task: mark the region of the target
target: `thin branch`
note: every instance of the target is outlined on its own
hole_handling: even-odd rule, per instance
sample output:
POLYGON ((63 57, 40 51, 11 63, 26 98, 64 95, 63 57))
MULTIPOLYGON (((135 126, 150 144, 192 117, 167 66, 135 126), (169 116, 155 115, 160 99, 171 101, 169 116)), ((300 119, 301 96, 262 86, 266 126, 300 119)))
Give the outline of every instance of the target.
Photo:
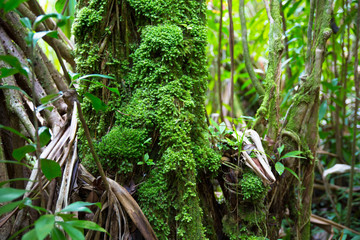
POLYGON ((305 67, 305 71, 307 75, 309 75, 311 71, 312 61, 311 57, 312 41, 312 30, 314 18, 315 4, 315 0, 310 0, 310 13, 308 26, 307 35, 307 47, 306 58, 305 63, 306 61, 305 67))
POLYGON ((232 9, 232 0, 228 0, 228 9, 230 25, 229 33, 230 31, 229 42, 230 48, 231 66, 231 91, 230 99, 231 115, 230 113, 231 118, 234 118, 234 67, 235 69, 234 62, 234 30, 233 26, 232 9))
POLYGON ((218 76, 217 74, 218 88, 218 93, 220 109, 220 117, 222 122, 224 122, 223 106, 222 99, 222 92, 221 73, 221 67, 222 49, 221 41, 222 39, 222 32, 223 14, 223 0, 220 0, 220 15, 219 26, 218 45, 218 49, 217 64, 218 76))
POLYGON ((267 0, 264 0, 264 2, 267 14, 270 24, 273 24, 274 22, 274 20, 271 14, 270 6, 267 0))
POLYGON ((359 107, 360 90, 359 81, 359 71, 358 66, 359 62, 358 55, 359 40, 360 30, 360 0, 358 2, 358 9, 356 25, 356 30, 355 51, 354 72, 355 91, 356 93, 354 114, 353 129, 352 151, 352 155, 351 170, 349 180, 350 180, 349 187, 350 191, 348 196, 349 196, 347 204, 347 208, 346 225, 350 227, 351 220, 351 216, 353 196, 353 190, 355 170, 356 154, 357 132, 358 114, 357 114, 359 107))
POLYGON ((239 8, 239 12, 241 23, 241 29, 242 41, 243 51, 245 62, 246 68, 252 82, 256 90, 259 95, 263 95, 265 94, 265 90, 256 76, 252 65, 251 62, 248 46, 247 35, 247 30, 245 17, 244 6, 244 0, 240 0, 239 8))

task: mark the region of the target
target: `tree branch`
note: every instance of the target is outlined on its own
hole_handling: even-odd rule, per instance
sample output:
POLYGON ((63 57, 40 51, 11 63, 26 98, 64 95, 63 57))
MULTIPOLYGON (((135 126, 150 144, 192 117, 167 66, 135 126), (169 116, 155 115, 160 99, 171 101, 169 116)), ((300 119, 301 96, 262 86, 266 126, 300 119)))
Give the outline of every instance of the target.
POLYGON ((244 6, 244 0, 240 0, 239 11, 240 18, 241 22, 241 31, 242 39, 243 53, 244 55, 246 68, 252 82, 256 90, 259 95, 264 95, 265 91, 262 85, 256 76, 252 65, 251 62, 248 46, 247 35, 247 30, 245 17, 244 6))

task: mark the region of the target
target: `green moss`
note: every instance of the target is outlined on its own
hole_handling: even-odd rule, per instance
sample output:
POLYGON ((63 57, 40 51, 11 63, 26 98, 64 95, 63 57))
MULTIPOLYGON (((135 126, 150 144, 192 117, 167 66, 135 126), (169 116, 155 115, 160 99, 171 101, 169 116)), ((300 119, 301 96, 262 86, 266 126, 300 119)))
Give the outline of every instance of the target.
MULTIPOLYGON (((120 156, 126 148, 120 144, 124 141, 137 151, 131 152, 132 157, 125 158, 124 164, 117 162, 118 171, 129 172, 139 156, 134 155, 138 152, 145 153, 139 144, 149 137, 153 138, 149 154, 156 164, 152 169, 144 169, 146 177, 142 181, 137 193, 138 202, 154 228, 159 239, 205 239, 205 229, 202 223, 203 215, 197 194, 197 172, 201 169, 214 174, 220 166, 220 156, 212 150, 205 134, 206 130, 204 103, 207 86, 206 53, 206 28, 204 19, 206 6, 204 1, 155 1, 129 0, 128 4, 134 9, 127 8, 128 12, 136 12, 136 21, 141 40, 134 38, 125 43, 126 36, 120 36, 121 41, 108 47, 101 55, 95 53, 101 49, 92 50, 89 42, 102 42, 102 36, 109 34, 108 28, 100 25, 95 18, 88 22, 80 19, 77 25, 82 27, 73 29, 80 34, 85 32, 85 36, 77 36, 78 67, 81 73, 103 73, 105 69, 117 78, 110 83, 121 89, 121 98, 111 97, 103 99, 109 106, 107 111, 100 117, 94 114, 88 101, 84 101, 83 108, 92 129, 98 129, 94 135, 101 136, 105 134, 108 127, 108 122, 113 120, 118 127, 107 134, 98 145, 99 153, 107 167, 113 167, 114 156, 120 156), (143 138, 126 139, 121 129, 127 129, 136 135, 136 131, 145 131, 140 134, 143 138), (87 24, 92 25, 98 32, 87 32, 87 24), (118 54, 128 52, 130 54, 118 54), (111 148, 115 147, 115 153, 111 148)), ((104 97, 104 89, 91 85, 83 88, 83 92, 88 91, 98 96, 104 97)), ((127 19, 125 14, 123 22, 131 22, 126 26, 131 28, 133 19, 127 19)), ((94 9, 95 0, 90 0, 89 8, 94 9)), ((126 34, 136 30, 127 28, 126 34)))
MULTIPOLYGON (((146 131, 142 129, 124 128, 119 127, 115 127, 105 136, 104 136, 100 142, 94 144, 102 166, 106 169, 108 173, 113 174, 119 173, 121 179, 124 179, 127 174, 132 172, 138 161, 142 160, 145 153, 146 147, 144 143, 146 139, 147 135, 146 131)), ((91 154, 86 154, 83 163, 87 167, 92 171, 96 173, 97 169, 91 154)))
POLYGON ((241 193, 243 197, 244 200, 247 201, 253 202, 254 201, 263 200, 267 193, 265 188, 260 178, 257 176, 252 172, 246 172, 248 173, 244 173, 243 177, 240 182, 241 193))

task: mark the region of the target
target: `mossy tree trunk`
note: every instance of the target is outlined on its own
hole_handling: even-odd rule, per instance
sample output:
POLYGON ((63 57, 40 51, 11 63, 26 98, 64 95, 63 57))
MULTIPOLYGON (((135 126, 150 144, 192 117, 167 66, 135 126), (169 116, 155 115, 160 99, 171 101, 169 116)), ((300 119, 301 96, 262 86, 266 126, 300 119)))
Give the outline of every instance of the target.
MULTIPOLYGON (((97 141, 102 140, 97 146, 99 155, 109 175, 116 175, 121 184, 130 185, 132 181, 139 185, 136 194, 139 203, 160 239, 204 239, 206 233, 210 238, 216 239, 215 226, 221 224, 221 219, 216 219, 220 222, 213 225, 206 201, 216 204, 212 187, 210 189, 204 184, 209 184, 210 178, 204 173, 211 174, 218 170, 220 156, 213 151, 205 135, 206 131, 204 103, 207 86, 206 75, 206 57, 205 53, 206 41, 205 13, 206 7, 204 1, 115 1, 93 0, 79 2, 79 8, 73 29, 77 44, 76 57, 79 73, 100 73, 113 76, 115 80, 100 80, 101 83, 110 87, 117 87, 120 91, 120 97, 93 83, 82 88, 83 92, 88 91, 100 97, 108 105, 107 112, 95 115, 88 102, 84 101, 83 106, 89 125, 93 127, 93 136, 97 141)), ((83 151, 86 163, 87 155, 83 151)))

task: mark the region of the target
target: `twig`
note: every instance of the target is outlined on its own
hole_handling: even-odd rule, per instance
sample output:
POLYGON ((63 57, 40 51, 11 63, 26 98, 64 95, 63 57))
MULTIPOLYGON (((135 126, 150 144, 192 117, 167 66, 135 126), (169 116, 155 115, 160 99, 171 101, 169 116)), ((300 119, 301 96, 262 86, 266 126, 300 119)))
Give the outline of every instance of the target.
POLYGON ((221 73, 221 67, 222 49, 221 41, 222 39, 222 32, 223 14, 223 0, 220 0, 220 13, 219 28, 218 43, 218 47, 217 66, 218 74, 217 78, 218 84, 218 93, 220 109, 220 117, 222 122, 224 122, 223 106, 222 99, 222 92, 221 73))
POLYGON ((312 29, 314 17, 315 5, 315 0, 310 0, 310 13, 308 26, 307 35, 307 49, 305 63, 306 61, 305 68, 305 73, 309 76, 311 71, 312 61, 311 57, 312 41, 312 29))
POLYGON ((234 67, 235 69, 234 62, 234 30, 233 26, 232 9, 232 0, 228 0, 228 9, 230 25, 229 43, 230 47, 231 66, 231 90, 230 101, 231 113, 230 115, 233 120, 234 116, 234 67))
POLYGON ((263 95, 265 94, 265 90, 256 76, 252 65, 251 62, 248 46, 247 35, 247 31, 245 15, 244 8, 244 0, 240 0, 239 11, 240 18, 241 24, 241 29, 242 41, 243 51, 245 62, 246 68, 252 82, 255 88, 259 95, 263 95))
POLYGON ((349 186, 350 190, 349 193, 349 197, 347 203, 347 207, 346 226, 350 226, 351 221, 351 217, 353 194, 353 190, 355 170, 356 155, 357 131, 357 122, 358 116, 357 112, 359 107, 359 100, 360 96, 359 89, 360 91, 359 80, 359 73, 358 66, 359 62, 358 55, 359 40, 360 30, 360 0, 358 2, 358 8, 356 28, 355 52, 354 68, 355 74, 354 72, 355 91, 356 93, 354 114, 353 129, 352 153, 352 155, 351 170, 349 180, 350 181, 349 186))
POLYGON ((274 20, 271 14, 270 8, 269 4, 267 0, 264 0, 264 2, 267 14, 270 24, 273 24, 274 22, 274 20))

